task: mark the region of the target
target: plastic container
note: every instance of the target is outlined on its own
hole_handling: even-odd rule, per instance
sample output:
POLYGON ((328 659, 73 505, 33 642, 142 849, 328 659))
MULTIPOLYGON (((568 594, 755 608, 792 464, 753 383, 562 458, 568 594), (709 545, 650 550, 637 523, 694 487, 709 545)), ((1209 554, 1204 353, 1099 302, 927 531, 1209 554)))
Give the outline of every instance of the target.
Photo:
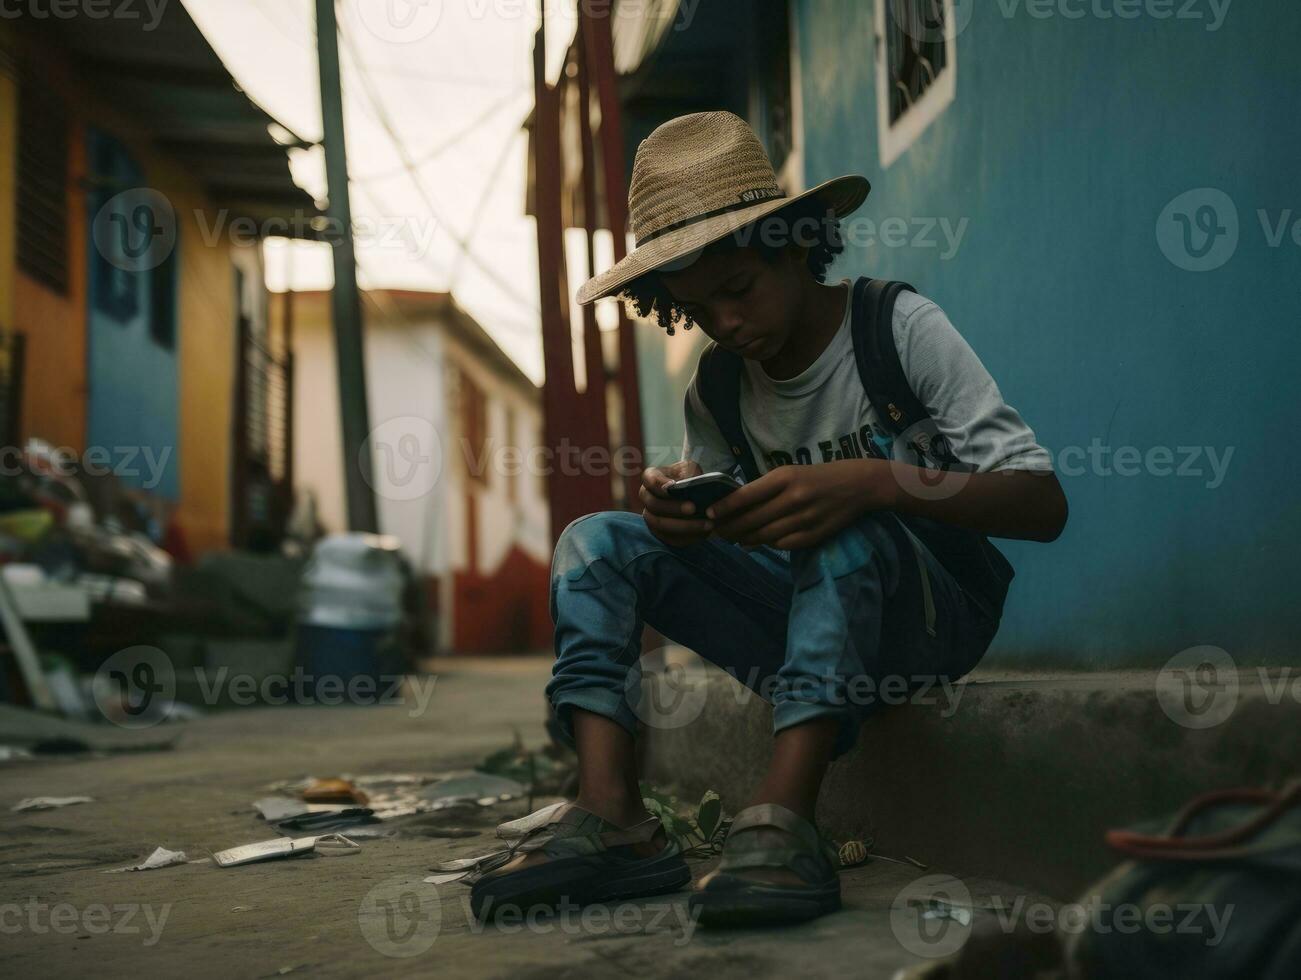
POLYGON ((318 543, 304 572, 299 591, 296 660, 305 675, 300 688, 307 702, 320 704, 373 703, 389 688, 400 669, 397 634, 403 618, 402 599, 405 581, 397 538, 357 533, 329 535, 318 543), (358 677, 374 680, 374 684, 356 684, 358 677))

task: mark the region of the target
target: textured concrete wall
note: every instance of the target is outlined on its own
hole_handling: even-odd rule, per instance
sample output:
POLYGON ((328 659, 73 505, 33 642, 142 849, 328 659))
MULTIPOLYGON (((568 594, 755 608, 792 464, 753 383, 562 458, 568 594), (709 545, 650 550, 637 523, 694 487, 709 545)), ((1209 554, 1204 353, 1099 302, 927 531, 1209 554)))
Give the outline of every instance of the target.
MULTIPOLYGON (((993 656, 1085 665, 1156 662, 1197 643, 1218 643, 1237 657, 1295 662, 1301 615, 1291 580, 1301 522, 1296 490, 1301 464, 1292 446, 1300 417, 1294 375, 1301 358, 1301 181, 1301 137, 1293 105, 1301 73, 1284 40, 1301 36, 1301 6, 1231 4, 1215 30, 1217 3, 1125 5, 1137 18, 1097 17, 1089 11, 1118 5, 1073 3, 1033 17, 1025 3, 958 3, 956 99, 891 167, 882 169, 878 148, 873 3, 860 0, 804 0, 798 4, 807 183, 850 171, 868 174, 875 188, 861 214, 879 224, 892 217, 908 222, 904 244, 851 246, 836 271, 907 279, 942 305, 1061 464, 1073 515, 1064 537, 1051 546, 1011 543, 1006 550, 1020 571, 993 656), (1236 208, 1239 244, 1227 262, 1210 272, 1188 272, 1175 211, 1197 224, 1207 203, 1226 229, 1236 208), (1093 463, 1093 444, 1153 455, 1154 467, 1111 458, 1093 463), (1192 462, 1181 447, 1210 447, 1228 466, 1218 481, 1204 448, 1192 462), (1202 19, 1150 17, 1147 7, 1202 14, 1202 19), (939 222, 966 230, 952 255, 939 222), (1223 191, 1184 199, 1162 217, 1168 203, 1199 187, 1223 191)), ((1193 252, 1206 246, 1194 228, 1193 252)))
MULTIPOLYGON (((1003 676, 978 672, 960 685, 919 689, 864 722, 855 748, 832 764, 819 800, 818 823, 824 833, 840 841, 875 837, 877 852, 901 860, 905 855, 955 874, 1023 882, 1065 901, 1120 861, 1102 841, 1105 830, 1167 817, 1198 793, 1238 786, 1278 785, 1293 776, 1293 764, 1301 749, 1301 679, 1283 669, 1264 675, 1246 669, 1212 695, 1197 691, 1185 710, 1178 690, 1164 683, 1159 693, 1157 673, 1136 671, 1003 676)), ((643 699, 658 696, 657 705, 677 705, 676 711, 639 711, 646 724, 647 771, 654 782, 677 787, 687 800, 713 788, 730 814, 744 806, 761 778, 771 751, 771 708, 720 671, 705 667, 704 675, 649 672, 643 678, 643 699)))

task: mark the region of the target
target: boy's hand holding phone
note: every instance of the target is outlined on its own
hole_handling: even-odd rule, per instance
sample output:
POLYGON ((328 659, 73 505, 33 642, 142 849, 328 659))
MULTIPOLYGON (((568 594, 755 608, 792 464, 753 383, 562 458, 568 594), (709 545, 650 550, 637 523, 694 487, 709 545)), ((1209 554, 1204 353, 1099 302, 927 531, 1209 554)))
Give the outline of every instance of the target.
POLYGON ((779 466, 706 510, 714 518, 719 536, 746 546, 767 545, 784 551, 817 545, 871 510, 894 509, 894 495, 899 491, 885 460, 855 459, 816 464, 779 466))
POLYGON ((693 460, 683 460, 666 467, 652 467, 644 470, 639 496, 643 506, 643 515, 648 527, 657 538, 672 547, 684 547, 704 541, 713 532, 713 522, 704 518, 692 503, 671 497, 667 489, 673 482, 700 475, 703 469, 693 460))

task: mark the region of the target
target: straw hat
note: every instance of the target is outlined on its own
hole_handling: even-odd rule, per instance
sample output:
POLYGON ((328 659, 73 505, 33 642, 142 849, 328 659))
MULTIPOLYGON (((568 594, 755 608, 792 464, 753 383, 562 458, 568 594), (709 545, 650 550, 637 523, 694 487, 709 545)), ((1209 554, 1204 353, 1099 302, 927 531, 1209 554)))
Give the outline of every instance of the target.
POLYGON ((849 175, 831 179, 795 197, 787 197, 777 183, 776 173, 758 137, 745 121, 731 112, 715 111, 680 116, 661 125, 640 144, 635 158, 629 195, 630 223, 637 247, 621 261, 584 284, 576 295, 581 305, 616 293, 638 277, 671 264, 681 268, 693 261, 700 250, 772 212, 809 197, 819 197, 839 219, 860 207, 870 191, 870 184, 863 176, 849 175))

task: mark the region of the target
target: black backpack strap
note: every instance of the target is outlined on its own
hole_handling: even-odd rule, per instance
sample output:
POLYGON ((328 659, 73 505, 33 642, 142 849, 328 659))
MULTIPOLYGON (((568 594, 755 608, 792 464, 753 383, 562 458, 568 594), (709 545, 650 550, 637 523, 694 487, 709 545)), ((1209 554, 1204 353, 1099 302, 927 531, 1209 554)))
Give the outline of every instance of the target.
MULTIPOLYGON (((932 421, 927 410, 913 390, 903 368, 893 333, 894 310, 899 293, 917 291, 910 284, 863 277, 857 280, 853 288, 853 313, 852 317, 853 343, 858 370, 864 388, 878 415, 896 436, 919 424, 932 421)), ((929 445, 931 455, 944 466, 957 462, 942 439, 932 439, 929 445)))
MULTIPOLYGON (((855 356, 861 382, 879 418, 899 439, 911 430, 918 435, 909 442, 923 442, 928 456, 945 469, 958 462, 937 429, 928 411, 914 391, 904 371, 894 337, 894 310, 899 293, 916 290, 906 283, 861 278, 854 283, 852 321, 855 356)), ((999 550, 986 537, 977 532, 921 518, 901 517, 901 521, 930 549, 992 621, 999 619, 1014 570, 999 550)))
POLYGON ((741 357, 711 342, 702 352, 697 368, 697 391, 730 448, 733 457, 749 482, 758 478, 759 472, 751 450, 743 431, 740 410, 740 383, 743 366, 741 357))

